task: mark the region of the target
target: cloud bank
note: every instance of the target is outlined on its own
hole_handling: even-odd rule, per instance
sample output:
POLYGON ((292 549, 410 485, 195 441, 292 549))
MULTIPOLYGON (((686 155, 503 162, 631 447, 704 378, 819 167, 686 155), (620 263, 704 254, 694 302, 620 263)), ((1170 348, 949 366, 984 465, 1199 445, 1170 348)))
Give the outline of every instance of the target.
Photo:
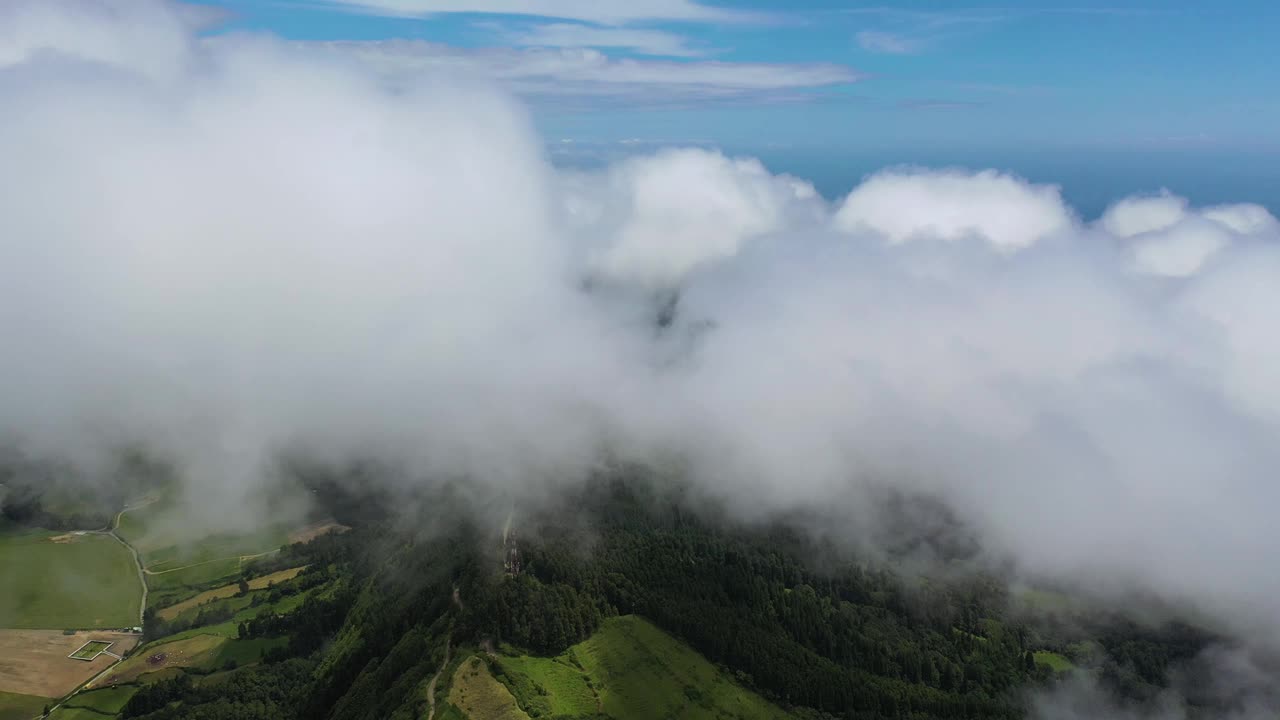
POLYGON ((907 170, 884 172, 865 181, 849 195, 835 216, 835 225, 848 232, 869 231, 880 235, 892 243, 901 243, 915 238, 926 237, 950 241, 979 238, 1000 249, 1011 250, 1025 248, 1046 237, 1069 228, 1072 222, 1071 213, 1063 204, 1057 187, 1031 186, 1017 178, 990 170, 974 174, 961 171, 926 172, 907 170))
POLYGON ((439 70, 393 85, 352 56, 263 37, 197 42, 192 17, 160 3, 28 2, 0 5, 0 320, 7 331, 0 366, 0 434, 29 453, 92 465, 96 455, 120 442, 143 442, 178 459, 193 494, 232 507, 257 484, 281 452, 307 451, 324 458, 385 457, 414 478, 461 478, 518 492, 576 481, 605 454, 644 461, 677 458, 700 488, 755 516, 809 507, 861 517, 866 486, 886 484, 943 498, 977 531, 987 551, 1033 574, 1105 591, 1154 593, 1261 643, 1280 643, 1274 509, 1280 499, 1280 345, 1272 310, 1280 304, 1280 236, 1274 216, 1256 205, 1193 209, 1172 194, 1119 200, 1100 220, 1080 220, 1056 190, 995 171, 895 168, 870 176, 847 197, 829 203, 802 180, 772 175, 758 162, 695 149, 661 151, 588 174, 552 168, 521 106, 498 89, 439 70))

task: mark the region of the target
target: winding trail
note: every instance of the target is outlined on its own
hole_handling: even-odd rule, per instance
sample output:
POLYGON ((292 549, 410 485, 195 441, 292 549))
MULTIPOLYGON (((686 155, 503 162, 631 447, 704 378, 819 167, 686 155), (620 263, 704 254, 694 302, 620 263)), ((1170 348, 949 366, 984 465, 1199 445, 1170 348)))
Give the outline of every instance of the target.
POLYGON ((447 667, 451 659, 451 638, 446 635, 446 652, 442 663, 436 674, 432 677, 427 686, 426 690, 428 705, 426 720, 433 720, 435 712, 435 688, 440 677, 447 667))
MULTIPOLYGON (((426 720, 433 720, 435 712, 435 689, 439 679, 447 668, 451 658, 451 646, 452 622, 446 635, 445 655, 441 665, 437 672, 428 683, 426 690, 428 709, 426 720)), ((456 586, 452 589, 451 600, 460 610, 464 609, 459 590, 456 586)))

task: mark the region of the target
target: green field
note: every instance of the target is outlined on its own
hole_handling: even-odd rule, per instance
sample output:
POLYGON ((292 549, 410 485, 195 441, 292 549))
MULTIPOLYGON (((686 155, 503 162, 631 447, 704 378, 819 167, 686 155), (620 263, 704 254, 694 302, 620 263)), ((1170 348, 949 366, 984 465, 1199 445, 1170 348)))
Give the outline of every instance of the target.
POLYGON ((1075 665, 1066 657, 1057 653, 1046 651, 1038 651, 1034 653, 1034 659, 1036 663, 1046 665, 1056 672, 1068 672, 1075 669, 1075 665))
POLYGON ((98 711, 107 715, 117 714, 138 690, 138 686, 130 685, 122 685, 117 687, 100 689, 79 693, 65 702, 65 706, 76 708, 85 708, 98 711))
POLYGON ((19 629, 119 628, 137 625, 142 592, 130 551, 109 535, 86 534, 80 535, 38 531, 0 536, 0 586, 6 589, 0 596, 0 627, 19 629))
POLYGON ((226 558, 202 563, 186 567, 176 567, 172 571, 158 572, 149 567, 155 574, 145 575, 150 590, 159 593, 173 590, 198 589, 214 584, 220 584, 240 573, 241 564, 238 558, 226 558))
POLYGON ((253 555, 274 550, 285 544, 292 526, 285 524, 279 524, 249 533, 237 534, 211 534, 201 531, 199 524, 186 521, 187 512, 173 502, 164 500, 125 511, 120 518, 118 532, 139 551, 145 567, 155 571, 182 567, 213 560, 253 555))
POLYGON ((72 657, 77 659, 90 660, 94 658, 109 647, 111 643, 100 641, 89 641, 84 645, 73 653, 72 657))
POLYGON ((640 617, 628 616, 607 620, 592 637, 554 658, 507 656, 497 659, 497 675, 523 709, 531 716, 545 717, 557 715, 579 716, 603 713, 619 720, 665 717, 754 720, 758 718, 785 719, 788 715, 751 691, 736 684, 702 656, 640 617))
POLYGON ((53 712, 48 718, 48 720, 105 720, 111 716, 102 714, 87 708, 77 708, 62 706, 53 712))
POLYGON ((29 720, 40 715, 46 705, 52 705, 54 701, 48 698, 5 692, 0 691, 0 720, 29 720))
POLYGON ((544 714, 557 715, 578 715, 596 712, 596 696, 588 682, 587 676, 571 663, 567 653, 557 658, 503 657, 498 662, 508 683, 515 687, 522 697, 531 698, 529 707, 535 707, 544 714))

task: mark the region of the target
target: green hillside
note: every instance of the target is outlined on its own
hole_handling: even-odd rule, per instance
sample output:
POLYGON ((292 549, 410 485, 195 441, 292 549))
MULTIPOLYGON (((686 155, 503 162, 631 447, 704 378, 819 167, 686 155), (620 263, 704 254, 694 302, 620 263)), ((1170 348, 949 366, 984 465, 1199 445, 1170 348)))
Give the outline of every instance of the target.
POLYGON ((494 661, 500 679, 512 692, 521 708, 532 717, 591 716, 601 712, 618 720, 670 717, 692 719, 730 717, 744 720, 785 718, 789 716, 754 693, 741 687, 699 654, 637 615, 607 619, 589 639, 552 658, 521 656, 501 656, 494 661))

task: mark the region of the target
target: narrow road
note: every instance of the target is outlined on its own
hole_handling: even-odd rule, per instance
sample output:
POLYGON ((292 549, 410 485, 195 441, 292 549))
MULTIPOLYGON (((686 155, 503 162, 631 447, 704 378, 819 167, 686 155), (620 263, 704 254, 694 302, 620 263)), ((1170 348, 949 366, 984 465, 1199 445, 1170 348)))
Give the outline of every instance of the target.
POLYGON ((126 511, 142 507, 156 501, 154 499, 150 499, 145 502, 132 506, 127 505, 118 512, 113 521, 109 534, 126 547, 132 555, 140 584, 142 589, 142 596, 139 608, 138 626, 142 626, 147 601, 148 589, 144 574, 144 568, 137 550, 118 533, 119 526, 121 518, 126 511))

